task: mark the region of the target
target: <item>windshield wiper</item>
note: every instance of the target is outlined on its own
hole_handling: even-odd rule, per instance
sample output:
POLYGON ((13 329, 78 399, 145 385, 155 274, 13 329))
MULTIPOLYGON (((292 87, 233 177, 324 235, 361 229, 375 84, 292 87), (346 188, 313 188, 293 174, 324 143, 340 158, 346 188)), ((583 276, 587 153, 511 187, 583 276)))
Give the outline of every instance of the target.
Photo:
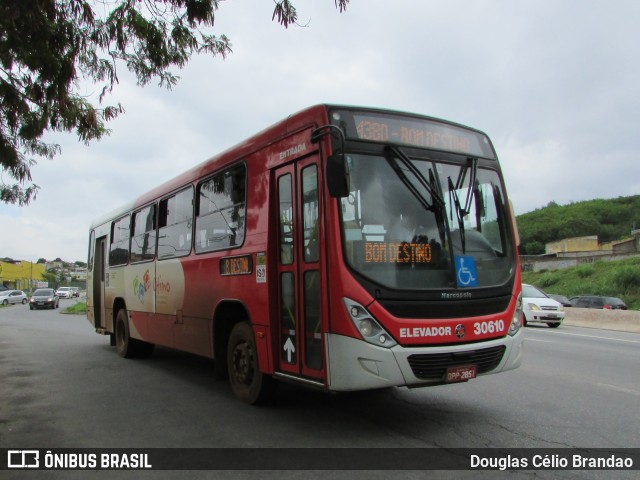
POLYGON ((477 158, 467 158, 468 164, 461 168, 455 186, 450 176, 448 179, 448 185, 450 198, 455 207, 461 243, 462 253, 466 253, 466 245, 464 219, 470 212, 474 191, 477 187, 477 158), (461 189, 464 183, 468 169, 471 170, 465 203, 464 207, 461 206, 457 191, 461 189))
POLYGON ((467 160, 468 164, 461 168, 455 187, 456 190, 461 189, 464 183, 466 177, 467 171, 471 170, 469 182, 469 186, 467 190, 467 195, 465 201, 465 205, 462 210, 464 217, 469 213, 472 201, 472 194, 477 185, 477 158, 468 158, 467 160))
POLYGON ((464 218, 468 212, 460 206, 459 198, 455 187, 450 177, 448 177, 448 185, 449 191, 450 201, 455 207, 456 212, 456 216, 458 223, 458 229, 460 237, 461 243, 462 253, 464 254, 466 251, 466 244, 465 235, 464 218))
POLYGON ((409 190, 423 206, 425 209, 436 212, 444 210, 445 205, 443 200, 439 193, 434 186, 434 178, 430 183, 420 171, 404 153, 399 147, 390 145, 385 148, 387 154, 386 159, 397 175, 409 190), (432 202, 430 203, 414 184, 410 181, 405 172, 398 164, 398 162, 417 179, 419 184, 428 192, 431 197, 432 202), (399 162, 393 161, 397 158, 399 162))

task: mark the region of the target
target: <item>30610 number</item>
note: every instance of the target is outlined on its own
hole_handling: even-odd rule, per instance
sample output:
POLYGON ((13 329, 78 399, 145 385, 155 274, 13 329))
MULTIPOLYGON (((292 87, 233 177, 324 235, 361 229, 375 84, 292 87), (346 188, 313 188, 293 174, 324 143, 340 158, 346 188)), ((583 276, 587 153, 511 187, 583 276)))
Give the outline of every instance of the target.
POLYGON ((490 334, 504 331, 505 327, 504 320, 499 320, 491 321, 475 322, 473 326, 474 326, 474 334, 477 335, 490 334))

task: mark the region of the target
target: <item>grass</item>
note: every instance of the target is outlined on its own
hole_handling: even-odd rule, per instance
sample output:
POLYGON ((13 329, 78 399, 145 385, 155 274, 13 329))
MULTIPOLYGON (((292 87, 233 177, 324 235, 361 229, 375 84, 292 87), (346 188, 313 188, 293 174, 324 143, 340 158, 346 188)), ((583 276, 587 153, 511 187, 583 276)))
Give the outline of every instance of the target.
POLYGON ((85 314, 86 312, 86 302, 79 302, 65 309, 62 313, 69 314, 85 314))
POLYGON ((522 276, 523 282, 534 285, 549 293, 564 295, 569 298, 582 294, 604 295, 618 297, 625 301, 629 309, 640 310, 640 257, 635 257, 629 259, 617 261, 600 261, 569 268, 536 272, 523 272, 522 276))

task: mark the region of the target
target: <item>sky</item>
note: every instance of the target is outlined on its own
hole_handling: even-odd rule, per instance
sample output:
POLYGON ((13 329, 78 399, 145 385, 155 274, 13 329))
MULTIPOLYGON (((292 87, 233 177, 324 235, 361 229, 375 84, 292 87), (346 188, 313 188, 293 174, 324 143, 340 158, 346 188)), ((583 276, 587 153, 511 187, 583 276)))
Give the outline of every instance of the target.
MULTIPOLYGON (((33 182, 40 186, 38 197, 25 207, 0 204, 0 257, 31 261, 60 258, 68 262, 86 261, 89 225, 95 219, 298 110, 314 104, 331 103, 390 108, 442 118, 483 130, 492 139, 503 169, 508 194, 518 215, 540 208, 553 201, 561 205, 579 201, 640 194, 640 2, 633 0, 366 0, 351 0, 346 11, 340 14, 332 0, 294 0, 301 25, 285 28, 271 20, 274 4, 266 0, 222 0, 212 33, 230 36, 233 52, 225 59, 196 55, 184 69, 176 71, 181 81, 169 91, 153 83, 140 88, 122 64, 119 68, 120 82, 104 103, 124 105, 125 113, 108 124, 112 134, 87 146, 71 134, 52 134, 46 139, 58 143, 63 151, 53 160, 42 159, 32 169, 33 182)), ((88 95, 100 89, 84 86, 88 95)))

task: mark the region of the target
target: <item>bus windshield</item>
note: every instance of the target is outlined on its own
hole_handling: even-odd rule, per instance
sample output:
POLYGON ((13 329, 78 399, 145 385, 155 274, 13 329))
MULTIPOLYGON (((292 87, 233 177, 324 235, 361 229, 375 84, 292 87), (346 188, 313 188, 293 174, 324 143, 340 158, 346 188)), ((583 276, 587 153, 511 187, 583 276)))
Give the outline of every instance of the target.
POLYGON ((413 290, 487 287, 501 285, 512 275, 514 263, 502 184, 497 170, 480 167, 476 159, 462 157, 458 164, 406 157, 399 148, 390 148, 385 156, 357 154, 346 155, 350 178, 350 195, 341 199, 341 208, 344 249, 347 262, 352 269, 372 282, 388 288, 413 290))

